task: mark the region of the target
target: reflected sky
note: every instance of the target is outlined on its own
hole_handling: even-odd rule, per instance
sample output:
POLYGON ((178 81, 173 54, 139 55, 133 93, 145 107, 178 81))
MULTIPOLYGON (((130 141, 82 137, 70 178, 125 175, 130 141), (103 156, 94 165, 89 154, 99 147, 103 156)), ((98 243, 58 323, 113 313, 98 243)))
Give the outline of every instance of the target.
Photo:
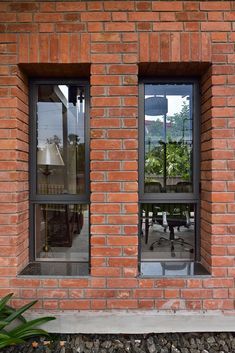
POLYGON ((38 143, 38 147, 43 148, 48 140, 52 139, 55 135, 59 137, 61 147, 64 143, 63 138, 63 104, 66 103, 66 110, 64 110, 64 117, 67 109, 67 136, 74 134, 78 135, 79 139, 78 143, 84 143, 84 99, 81 104, 78 100, 76 106, 68 102, 68 86, 59 86, 60 91, 63 98, 63 102, 38 102, 37 105, 38 143))

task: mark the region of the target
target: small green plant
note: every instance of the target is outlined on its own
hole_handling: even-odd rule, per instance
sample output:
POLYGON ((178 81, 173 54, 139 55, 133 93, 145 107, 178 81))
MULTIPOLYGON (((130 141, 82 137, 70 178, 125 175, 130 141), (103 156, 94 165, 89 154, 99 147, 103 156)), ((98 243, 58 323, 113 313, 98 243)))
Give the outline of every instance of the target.
POLYGON ((22 316, 23 313, 35 304, 37 300, 31 302, 25 305, 18 309, 14 309, 6 303, 13 297, 13 292, 3 297, 0 301, 0 349, 11 345, 20 344, 24 343, 26 339, 37 336, 50 336, 48 332, 42 329, 35 328, 35 326, 41 325, 47 322, 55 319, 55 317, 43 317, 28 321, 22 316), (16 320, 14 327, 7 330, 7 326, 14 321, 16 320))

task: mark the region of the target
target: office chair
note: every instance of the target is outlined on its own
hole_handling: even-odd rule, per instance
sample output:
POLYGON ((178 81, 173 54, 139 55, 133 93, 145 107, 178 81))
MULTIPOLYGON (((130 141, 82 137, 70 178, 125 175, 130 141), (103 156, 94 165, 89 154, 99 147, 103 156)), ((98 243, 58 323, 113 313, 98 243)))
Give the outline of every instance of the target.
MULTIPOLYGON (((182 226, 189 228, 191 223, 190 222, 189 211, 187 210, 182 212, 181 210, 175 210, 175 212, 170 211, 172 212, 162 211, 162 215, 158 215, 154 217, 154 221, 161 225, 164 229, 166 231, 168 227, 170 232, 169 234, 169 238, 163 237, 153 242, 150 247, 150 250, 154 250, 155 243, 157 246, 161 246, 162 243, 167 243, 170 245, 171 255, 173 257, 175 257, 175 244, 180 244, 183 248, 191 253, 195 252, 194 251, 191 244, 187 242, 181 237, 179 237, 175 238, 175 232, 174 228, 177 227, 178 229, 182 226)), ((165 208, 166 210, 167 206, 167 204, 165 208)))
MULTIPOLYGON (((141 219, 141 234, 143 234, 142 227, 142 223, 144 219, 145 225, 145 242, 147 245, 148 241, 149 227, 150 226, 149 222, 151 217, 149 215, 150 211, 152 214, 154 210, 154 204, 150 203, 146 203, 142 205, 141 214, 142 212, 141 219), (143 213, 144 210, 144 215, 143 213)), ((162 191, 162 187, 160 182, 146 182, 144 188, 146 193, 161 193, 162 191)))

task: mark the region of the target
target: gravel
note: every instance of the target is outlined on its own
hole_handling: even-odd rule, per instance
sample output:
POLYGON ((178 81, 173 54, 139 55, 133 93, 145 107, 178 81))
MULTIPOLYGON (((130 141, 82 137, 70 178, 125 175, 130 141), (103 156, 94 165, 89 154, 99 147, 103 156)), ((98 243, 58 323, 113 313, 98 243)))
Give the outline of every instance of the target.
POLYGON ((29 341, 23 345, 7 347, 0 352, 5 353, 235 353, 235 333, 162 333, 158 334, 138 335, 90 335, 76 334, 70 335, 52 335, 50 342, 44 337, 29 341))

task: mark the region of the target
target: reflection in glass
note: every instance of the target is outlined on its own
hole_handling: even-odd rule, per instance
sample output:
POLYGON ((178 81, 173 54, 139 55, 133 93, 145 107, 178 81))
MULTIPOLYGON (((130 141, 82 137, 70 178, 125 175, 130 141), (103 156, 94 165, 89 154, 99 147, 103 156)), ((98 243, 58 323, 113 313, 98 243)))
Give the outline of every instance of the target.
POLYGON ((157 276, 193 276, 209 276, 210 274, 200 263, 194 262, 182 261, 174 262, 170 261, 150 262, 146 261, 141 263, 141 273, 146 276, 156 277, 157 276))
POLYGON ((37 119, 37 193, 42 194, 83 194, 85 191, 85 150, 84 127, 84 112, 85 108, 84 95, 84 87, 71 85, 59 85, 46 84, 38 86, 37 119))
POLYGON ((192 192, 192 183, 193 167, 192 163, 193 145, 192 132, 193 128, 192 121, 192 84, 145 84, 145 102, 144 106, 145 112, 145 193, 192 192))
POLYGON ((171 260, 194 260, 195 238, 195 208, 194 204, 187 204, 173 203, 169 204, 151 203, 146 203, 141 205, 141 261, 171 260))
POLYGON ((41 204, 35 206, 35 224, 36 238, 35 245, 36 259, 38 260, 65 261, 88 261, 89 238, 88 219, 88 206, 79 204, 41 204))

